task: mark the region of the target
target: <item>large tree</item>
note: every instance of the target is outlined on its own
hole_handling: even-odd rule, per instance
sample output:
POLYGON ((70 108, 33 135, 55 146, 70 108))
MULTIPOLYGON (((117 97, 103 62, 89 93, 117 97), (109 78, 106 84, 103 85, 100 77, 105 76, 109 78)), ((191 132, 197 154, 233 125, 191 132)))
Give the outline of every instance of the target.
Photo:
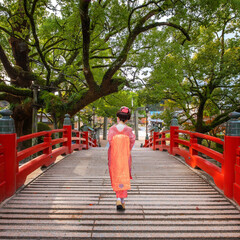
POLYGON ((208 132, 217 126, 225 122, 229 119, 228 114, 233 111, 240 111, 240 47, 239 49, 240 39, 239 33, 240 27, 239 23, 240 17, 239 10, 229 4, 225 4, 216 12, 211 21, 201 25, 195 32, 192 42, 179 47, 173 44, 171 50, 169 44, 159 55, 161 61, 158 62, 147 84, 147 86, 142 93, 142 97, 150 101, 155 102, 164 99, 171 100, 167 103, 169 108, 174 106, 176 110, 181 110, 180 118, 182 123, 187 121, 191 122, 192 128, 196 131, 204 133, 208 132))
POLYGON ((158 41, 162 41, 161 37, 166 28, 172 28, 178 36, 178 42, 182 44, 190 38, 188 32, 191 28, 191 22, 193 17, 207 18, 217 7, 221 1, 200 0, 146 0, 142 1, 104 0, 93 1, 87 0, 56 0, 56 7, 53 0, 3 0, 0 4, 0 67, 2 71, 0 89, 0 99, 9 101, 12 105, 18 134, 30 132, 32 107, 41 107, 52 113, 55 119, 61 119, 67 111, 72 116, 85 106, 94 101, 115 92, 134 81, 134 77, 129 79, 128 74, 129 67, 139 70, 143 65, 136 63, 137 56, 147 54, 151 47, 150 43, 153 35, 158 36, 158 41), (38 88, 38 102, 33 104, 33 87, 38 88))

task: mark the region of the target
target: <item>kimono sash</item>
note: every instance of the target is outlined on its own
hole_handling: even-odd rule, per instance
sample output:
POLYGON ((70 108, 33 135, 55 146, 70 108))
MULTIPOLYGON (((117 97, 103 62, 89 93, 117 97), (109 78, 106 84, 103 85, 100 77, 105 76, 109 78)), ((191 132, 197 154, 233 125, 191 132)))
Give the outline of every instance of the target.
POLYGON ((128 190, 131 188, 130 181, 129 165, 130 151, 130 141, 128 136, 123 134, 118 134, 113 137, 113 138, 111 142, 111 159, 112 159, 110 168, 110 172, 112 187, 114 191, 128 190))

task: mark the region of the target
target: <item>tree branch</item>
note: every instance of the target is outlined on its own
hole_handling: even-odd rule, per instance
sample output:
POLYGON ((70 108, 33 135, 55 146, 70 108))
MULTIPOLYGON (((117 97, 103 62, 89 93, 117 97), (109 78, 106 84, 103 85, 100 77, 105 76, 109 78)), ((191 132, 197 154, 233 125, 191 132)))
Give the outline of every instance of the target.
POLYGON ((32 3, 31 15, 33 15, 36 8, 36 3, 37 5, 38 0, 34 0, 33 5, 32 3))
POLYGON ((51 71, 51 69, 47 63, 45 59, 41 50, 39 40, 36 31, 35 24, 34 20, 33 15, 30 14, 27 9, 27 0, 24 0, 24 9, 26 14, 30 21, 31 26, 33 35, 35 41, 35 45, 39 55, 47 71, 46 84, 48 86, 50 81, 51 71))
POLYGON ((0 59, 3 65, 5 70, 10 78, 14 79, 15 78, 18 76, 18 73, 16 69, 12 66, 5 53, 4 50, 0 44, 0 59))
MULTIPOLYGON (((131 27, 130 29, 131 22, 131 18, 134 12, 139 9, 146 7, 151 4, 153 4, 157 5, 158 4, 154 1, 149 1, 148 3, 138 6, 132 9, 132 10, 129 15, 128 20, 128 29, 130 33, 131 31, 131 27)), ((159 8, 159 10, 156 10, 159 12, 164 10, 158 6, 159 8)), ((160 2, 162 1, 157 1, 160 2)), ((156 11, 155 9, 154 11, 156 11)))
POLYGON ((11 103, 20 103, 20 98, 7 93, 0 93, 0 100, 5 100, 11 103))
POLYGON ((8 13, 8 14, 11 18, 12 14, 11 11, 7 8, 1 5, 0 6, 0 11, 4 11, 4 12, 8 13))
POLYGON ((144 32, 150 29, 161 26, 169 26, 179 30, 184 34, 188 41, 190 41, 191 40, 189 35, 186 30, 182 27, 176 24, 168 22, 159 22, 151 24, 150 24, 141 28, 140 32, 144 32))
POLYGON ((90 1, 88 1, 80 0, 80 12, 82 29, 83 39, 83 72, 90 89, 94 90, 97 86, 96 81, 95 83, 94 78, 90 68, 89 62, 89 58, 90 38, 90 19, 88 14, 88 10, 90 1))
POLYGON ((9 31, 5 28, 1 26, 0 25, 0 30, 4 31, 5 32, 10 36, 14 36, 14 34, 13 33, 9 31))
MULTIPOLYGON (((54 81, 54 85, 57 86, 61 83, 65 81, 65 77, 64 70, 62 70, 59 75, 57 79, 54 81)), ((79 50, 75 50, 75 51, 71 56, 66 63, 65 67, 66 67, 72 64, 74 60, 75 60, 79 53, 79 50)))
POLYGON ((125 45, 119 56, 117 58, 112 64, 105 74, 102 81, 101 88, 103 85, 107 85, 111 82, 109 82, 112 77, 127 59, 128 52, 129 52, 134 41, 139 34, 146 31, 158 26, 169 26, 180 30, 186 37, 190 42, 190 38, 187 32, 180 26, 172 23, 166 22, 159 22, 152 24, 147 25, 149 26, 142 27, 143 24, 152 16, 158 12, 157 10, 152 10, 141 19, 140 18, 139 22, 131 33, 130 33, 125 45))
POLYGON ((0 83, 0 92, 4 92, 12 95, 17 96, 32 97, 32 90, 25 88, 17 88, 9 85, 3 84, 5 83, 0 83))
POLYGON ((221 124, 226 122, 231 118, 227 115, 233 111, 238 111, 238 112, 240 111, 240 107, 239 107, 235 109, 231 109, 219 115, 212 121, 210 125, 204 127, 204 132, 208 132, 216 127, 221 124))

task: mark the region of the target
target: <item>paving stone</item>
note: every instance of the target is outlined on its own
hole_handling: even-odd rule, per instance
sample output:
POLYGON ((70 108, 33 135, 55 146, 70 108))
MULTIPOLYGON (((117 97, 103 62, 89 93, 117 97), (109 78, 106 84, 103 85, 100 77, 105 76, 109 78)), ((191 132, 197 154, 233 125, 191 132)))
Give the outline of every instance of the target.
POLYGON ((117 212, 115 204, 116 198, 115 194, 112 190, 107 167, 107 149, 91 149, 87 151, 80 151, 66 157, 48 170, 8 201, 5 205, 0 208, 0 239, 24 239, 28 240, 37 239, 121 239, 162 239, 166 240, 187 239, 191 240, 216 239, 240 239, 240 212, 235 206, 198 175, 176 159, 164 152, 133 148, 133 173, 132 188, 128 195, 125 212, 117 212))

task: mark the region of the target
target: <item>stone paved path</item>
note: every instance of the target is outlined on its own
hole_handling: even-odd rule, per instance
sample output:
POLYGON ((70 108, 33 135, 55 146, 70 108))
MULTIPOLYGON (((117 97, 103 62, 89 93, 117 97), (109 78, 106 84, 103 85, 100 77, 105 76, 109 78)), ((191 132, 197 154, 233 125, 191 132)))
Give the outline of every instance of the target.
POLYGON ((176 159, 163 152, 134 148, 133 153, 133 175, 132 188, 126 202, 126 211, 122 213, 115 210, 115 195, 111 189, 107 166, 107 152, 105 148, 99 149, 95 148, 87 151, 76 152, 59 162, 48 170, 10 200, 0 209, 0 239, 168 239, 240 239, 240 212, 225 198, 195 173, 176 159))

